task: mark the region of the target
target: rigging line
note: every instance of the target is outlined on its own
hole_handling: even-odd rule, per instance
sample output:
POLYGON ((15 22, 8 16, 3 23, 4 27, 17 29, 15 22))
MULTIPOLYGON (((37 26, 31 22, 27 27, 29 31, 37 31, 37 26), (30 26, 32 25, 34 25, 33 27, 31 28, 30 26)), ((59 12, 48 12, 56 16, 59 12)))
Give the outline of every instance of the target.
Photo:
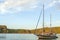
POLYGON ((51 16, 52 16, 50 12, 50 31, 51 33, 52 31, 52 26, 51 21, 52 17, 51 16))
POLYGON ((34 34, 36 34, 36 31, 38 30, 36 30, 38 26, 42 13, 42 9, 41 11, 38 19, 36 26, 34 34))

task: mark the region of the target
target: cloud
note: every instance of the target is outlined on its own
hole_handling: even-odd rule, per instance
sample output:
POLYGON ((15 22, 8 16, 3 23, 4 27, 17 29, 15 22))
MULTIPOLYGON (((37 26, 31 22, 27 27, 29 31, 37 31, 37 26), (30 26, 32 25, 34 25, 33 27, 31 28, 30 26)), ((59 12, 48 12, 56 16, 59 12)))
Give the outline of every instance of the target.
POLYGON ((60 9, 60 0, 53 0, 53 1, 49 3, 46 7, 46 9, 49 8, 54 7, 60 9))
POLYGON ((60 0, 58 0, 56 4, 55 3, 55 8, 58 10, 60 10, 60 0))
POLYGON ((42 2, 46 3, 46 9, 54 6, 55 5, 56 5, 58 6, 56 7, 60 7, 60 6, 56 4, 59 2, 60 5, 60 0, 49 0, 51 1, 46 0, 42 1, 44 0, 3 0, 1 1, 0 2, 0 14, 13 13, 15 13, 20 12, 24 10, 24 11, 27 10, 31 10, 38 7, 43 7, 41 6, 42 2))
POLYGON ((27 9, 36 8, 38 3, 38 1, 36 0, 6 0, 2 3, 1 1, 0 6, 0 13, 4 14, 5 13, 14 13, 19 12, 25 9, 27 9))
POLYGON ((48 8, 54 6, 54 5, 56 2, 57 1, 52 1, 52 2, 48 4, 46 8, 48 8))

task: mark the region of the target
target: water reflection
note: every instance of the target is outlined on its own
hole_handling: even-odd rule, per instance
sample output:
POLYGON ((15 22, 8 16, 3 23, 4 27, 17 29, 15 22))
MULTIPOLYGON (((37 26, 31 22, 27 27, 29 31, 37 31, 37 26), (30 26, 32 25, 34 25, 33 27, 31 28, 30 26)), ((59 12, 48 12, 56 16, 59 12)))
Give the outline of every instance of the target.
POLYGON ((6 40, 6 34, 0 34, 0 40, 6 40))
POLYGON ((40 40, 58 40, 56 39, 37 39, 40 40))
POLYGON ((60 35, 56 35, 59 37, 56 39, 37 39, 39 38, 34 36, 36 35, 28 34, 0 34, 0 40, 60 40, 60 35))

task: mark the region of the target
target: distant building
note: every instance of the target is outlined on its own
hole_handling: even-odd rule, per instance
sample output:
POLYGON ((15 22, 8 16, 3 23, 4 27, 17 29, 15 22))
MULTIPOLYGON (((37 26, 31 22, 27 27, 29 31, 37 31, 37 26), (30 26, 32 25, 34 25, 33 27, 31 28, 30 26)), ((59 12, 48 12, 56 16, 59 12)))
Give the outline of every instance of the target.
POLYGON ((0 33, 7 33, 7 26, 5 25, 0 25, 0 33))

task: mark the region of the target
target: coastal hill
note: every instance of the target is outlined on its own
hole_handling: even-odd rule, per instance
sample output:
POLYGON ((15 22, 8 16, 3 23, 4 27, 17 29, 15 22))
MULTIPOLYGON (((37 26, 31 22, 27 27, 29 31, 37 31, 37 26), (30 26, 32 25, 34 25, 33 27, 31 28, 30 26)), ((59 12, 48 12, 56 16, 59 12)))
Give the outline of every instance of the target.
MULTIPOLYGON (((17 33, 28 34, 34 34, 35 31, 38 35, 39 34, 42 32, 42 28, 38 28, 40 29, 36 29, 36 32, 35 29, 31 30, 21 29, 8 29, 8 33, 17 33)), ((51 28, 52 32, 54 32, 58 34, 60 34, 60 27, 53 27, 51 28)), ((50 32, 50 28, 46 27, 45 30, 45 32, 50 32)))
MULTIPOLYGON (((26 34, 34 34, 34 32, 37 34, 39 34, 43 31, 42 28, 36 29, 37 30, 33 29, 32 30, 22 29, 8 29, 6 25, 0 25, 0 33, 13 33, 26 34)), ((60 26, 56 27, 48 28, 49 27, 44 28, 46 33, 50 32, 52 29, 52 32, 54 32, 58 34, 60 34, 60 26)))
MULTIPOLYGON (((52 32, 54 32, 58 34, 60 34, 60 27, 54 27, 50 28, 46 27, 45 30, 46 33, 50 32, 52 29, 52 32)), ((41 27, 40 29, 38 29, 37 28, 36 33, 39 34, 43 31, 41 27)), ((31 30, 31 34, 32 33, 36 30, 31 30)))

